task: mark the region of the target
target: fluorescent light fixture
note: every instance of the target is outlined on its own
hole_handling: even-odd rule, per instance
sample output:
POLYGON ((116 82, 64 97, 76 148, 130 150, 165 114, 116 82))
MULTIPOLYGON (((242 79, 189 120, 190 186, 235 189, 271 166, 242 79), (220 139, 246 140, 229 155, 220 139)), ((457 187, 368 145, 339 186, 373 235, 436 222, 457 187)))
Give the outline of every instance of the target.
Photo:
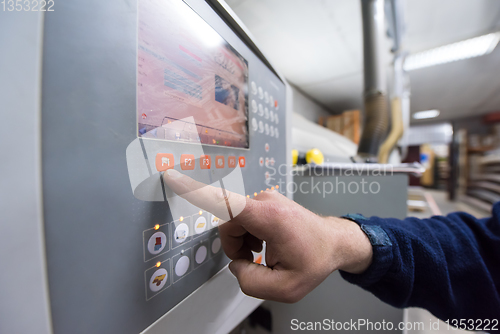
POLYGON ((440 112, 439 110, 428 110, 426 111, 420 111, 413 114, 413 118, 416 119, 423 119, 434 118, 438 116, 439 116, 440 112))
POLYGON ((500 31, 450 44, 413 54, 407 57, 403 68, 408 71, 417 69, 451 62, 466 59, 485 55, 491 53, 497 45, 500 39, 500 31))

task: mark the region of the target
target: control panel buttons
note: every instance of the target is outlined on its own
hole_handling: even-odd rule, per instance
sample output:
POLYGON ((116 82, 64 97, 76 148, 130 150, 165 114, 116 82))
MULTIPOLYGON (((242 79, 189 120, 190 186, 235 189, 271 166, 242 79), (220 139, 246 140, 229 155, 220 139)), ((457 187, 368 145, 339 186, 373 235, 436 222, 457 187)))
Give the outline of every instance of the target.
POLYGON ((269 116, 270 116, 270 121, 273 122, 274 122, 275 116, 274 117, 274 113, 271 109, 269 116))
POLYGON ((266 122, 265 124, 265 134, 268 135, 269 135, 270 129, 269 131, 269 126, 266 122))
POLYGON ((260 99, 263 99, 264 97, 263 91, 262 87, 259 87, 258 90, 258 94, 260 99))
POLYGON ((203 169, 211 169, 211 156, 209 155, 201 155, 200 158, 200 168, 203 169))
POLYGON ((275 115, 275 123, 278 124, 279 124, 279 117, 277 112, 275 115))
POLYGON ((253 81, 252 80, 251 85, 252 94, 256 95, 257 93, 257 86, 255 82, 253 81))
POLYGON ((229 156, 228 159, 228 167, 231 168, 235 168, 236 166, 236 157, 234 156, 229 156))
POLYGON ((221 239, 219 237, 215 237, 217 238, 214 238, 211 244, 211 248, 212 254, 216 254, 220 251, 221 247, 221 239))
POLYGON ((264 115, 265 119, 269 119, 269 109, 266 107, 264 110, 264 115))
POLYGON ((271 95, 269 99, 269 104, 272 106, 270 107, 274 107, 274 99, 272 95, 271 95))
POLYGON ((274 102, 274 106, 277 111, 279 109, 278 102, 276 99, 274 102))
POLYGON ((180 244, 186 241, 189 236, 189 226, 185 223, 180 223, 180 224, 176 226, 174 233, 174 241, 178 244, 180 244))
POLYGON ((265 91, 264 96, 264 101, 267 103, 265 104, 269 103, 269 95, 267 91, 265 91))
POLYGON ((259 132, 262 133, 264 132, 264 123, 261 121, 259 121, 259 132))
POLYGON ((263 166, 264 165, 264 161, 263 157, 260 157, 259 162, 260 166, 263 166))
POLYGON ((223 168, 224 168, 225 164, 224 160, 225 160, 224 156, 216 156, 215 159, 216 164, 216 168, 220 169, 223 168))
POLYGON ((194 170, 195 166, 195 159, 194 155, 190 154, 182 154, 181 157, 180 165, 182 170, 194 170))
POLYGON ((279 138, 279 133, 278 128, 275 128, 275 137, 278 138, 279 138))
POLYGON ((205 217, 203 216, 198 216, 195 221, 194 226, 194 230, 196 234, 201 234, 206 231, 207 227, 207 221, 205 217))
POLYGON ((208 254, 208 251, 206 246, 202 245, 196 250, 195 257, 195 261, 198 265, 203 263, 206 259, 208 254))
POLYGON ((175 274, 179 277, 181 277, 185 275, 188 271, 190 267, 190 260, 188 256, 186 255, 182 255, 178 260, 175 265, 175 274))
POLYGON ((265 151, 268 152, 269 152, 270 148, 269 144, 267 143, 265 143, 265 151))
POLYGON ((173 154, 162 153, 158 153, 156 156, 155 163, 157 171, 166 171, 166 170, 174 168, 174 158, 173 154))
POLYGON ((264 114, 264 108, 262 104, 259 104, 258 109, 259 113, 258 113, 260 117, 261 115, 261 118, 264 114))
POLYGON ((252 122, 252 129, 253 131, 257 131, 258 129, 258 123, 255 117, 254 119, 253 117, 252 122))
POLYGON ((214 215, 212 213, 211 218, 211 224, 212 228, 217 227, 219 225, 220 221, 220 219, 214 215))
POLYGON ((269 159, 267 156, 265 159, 265 163, 266 167, 269 166, 269 159))
POLYGON ((274 137, 274 126, 271 125, 269 131, 270 129, 269 133, 270 131, 270 136, 273 137, 274 137))
POLYGON ((246 163, 245 158, 244 156, 240 156, 238 160, 239 161, 239 165, 241 168, 245 167, 246 163))
POLYGON ((150 279, 149 285, 149 289, 153 292, 157 292, 163 288, 166 284, 168 281, 168 273, 166 269, 164 268, 160 268, 155 271, 152 275, 150 279))
POLYGON ((254 100, 252 100, 251 103, 251 108, 253 113, 256 113, 258 110, 257 102, 254 100))
POLYGON ((147 246, 149 253, 156 255, 162 252, 165 248, 167 244, 167 236, 162 232, 156 232, 149 238, 147 246))

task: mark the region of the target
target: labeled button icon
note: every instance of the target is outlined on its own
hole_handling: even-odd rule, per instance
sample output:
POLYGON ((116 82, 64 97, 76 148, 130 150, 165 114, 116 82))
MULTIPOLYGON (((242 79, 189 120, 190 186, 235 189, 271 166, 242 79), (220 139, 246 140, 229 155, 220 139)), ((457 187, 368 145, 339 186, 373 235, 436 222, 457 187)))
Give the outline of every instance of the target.
POLYGON ((209 155, 201 155, 200 158, 200 168, 203 169, 211 169, 211 156, 209 155))
POLYGON ((167 239, 166 235, 162 232, 155 232, 149 239, 147 247, 149 252, 154 255, 161 253, 167 244, 167 239))
POLYGON ((219 225, 220 221, 220 219, 214 215, 212 213, 211 218, 211 226, 213 227, 217 227, 219 225))
POLYGON ((174 158, 173 154, 159 153, 158 153, 155 160, 156 169, 159 171, 166 171, 166 170, 174 168, 174 158))
POLYGON ((190 154, 182 154, 181 157, 180 165, 182 170, 194 170, 195 166, 195 159, 194 155, 190 154))
POLYGON ((187 224, 183 223, 180 223, 176 228, 174 232, 174 238, 175 242, 179 244, 182 243, 188 238, 189 234, 189 228, 187 224))
POLYGON ((149 287, 151 291, 156 292, 162 289, 165 285, 168 280, 168 273, 166 269, 162 268, 161 268, 157 270, 156 270, 151 277, 149 284, 149 287))
POLYGON ((206 231, 207 225, 207 221, 205 217, 201 216, 199 216, 196 220, 194 225, 194 229, 196 234, 200 234, 206 231))
POLYGON ((228 159, 228 167, 231 168, 235 168, 236 166, 236 157, 234 156, 229 156, 228 159))
POLYGON ((246 157, 242 156, 240 158, 239 156, 238 162, 239 160, 239 165, 241 168, 245 167, 246 161, 245 162, 245 158, 246 157))
POLYGON ((224 160, 225 159, 224 156, 216 156, 215 160, 216 164, 216 168, 221 169, 222 167, 223 169, 225 165, 224 160))

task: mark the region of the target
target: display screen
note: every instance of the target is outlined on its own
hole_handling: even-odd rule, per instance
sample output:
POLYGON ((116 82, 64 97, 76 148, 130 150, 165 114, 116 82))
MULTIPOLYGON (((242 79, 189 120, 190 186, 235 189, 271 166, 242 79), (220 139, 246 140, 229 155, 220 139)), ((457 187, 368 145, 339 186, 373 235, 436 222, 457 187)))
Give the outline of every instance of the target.
POLYGON ((185 3, 181 0, 140 0, 139 5, 137 81, 137 104, 138 136, 166 140, 245 148, 249 148, 248 123, 248 62, 209 25, 185 3), (173 122, 177 122, 175 127, 168 127, 173 122))

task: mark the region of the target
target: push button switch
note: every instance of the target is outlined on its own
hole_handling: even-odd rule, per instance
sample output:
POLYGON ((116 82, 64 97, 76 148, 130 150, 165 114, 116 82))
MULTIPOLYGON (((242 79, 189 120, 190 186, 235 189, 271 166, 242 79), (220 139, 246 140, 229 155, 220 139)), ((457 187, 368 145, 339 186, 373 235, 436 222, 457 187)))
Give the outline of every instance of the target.
POLYGON ((208 155, 201 155, 200 160, 200 168, 203 169, 211 169, 211 157, 208 155))
POLYGON ((215 160, 216 164, 216 168, 221 169, 222 167, 223 169, 225 165, 224 158, 225 160, 224 156, 216 156, 215 160))
POLYGON ((155 160, 156 169, 159 171, 166 171, 166 170, 174 168, 174 158, 173 154, 159 153, 158 153, 155 160))
POLYGON ((239 156, 239 165, 241 168, 245 167, 246 161, 245 162, 245 157, 241 156, 240 158, 239 156))
POLYGON ((236 166, 236 157, 234 156, 229 156, 228 159, 228 167, 231 168, 235 168, 236 166))
POLYGON ((195 166, 195 159, 194 155, 188 154, 182 154, 181 157, 181 163, 180 161, 181 169, 184 170, 194 170, 195 166))

